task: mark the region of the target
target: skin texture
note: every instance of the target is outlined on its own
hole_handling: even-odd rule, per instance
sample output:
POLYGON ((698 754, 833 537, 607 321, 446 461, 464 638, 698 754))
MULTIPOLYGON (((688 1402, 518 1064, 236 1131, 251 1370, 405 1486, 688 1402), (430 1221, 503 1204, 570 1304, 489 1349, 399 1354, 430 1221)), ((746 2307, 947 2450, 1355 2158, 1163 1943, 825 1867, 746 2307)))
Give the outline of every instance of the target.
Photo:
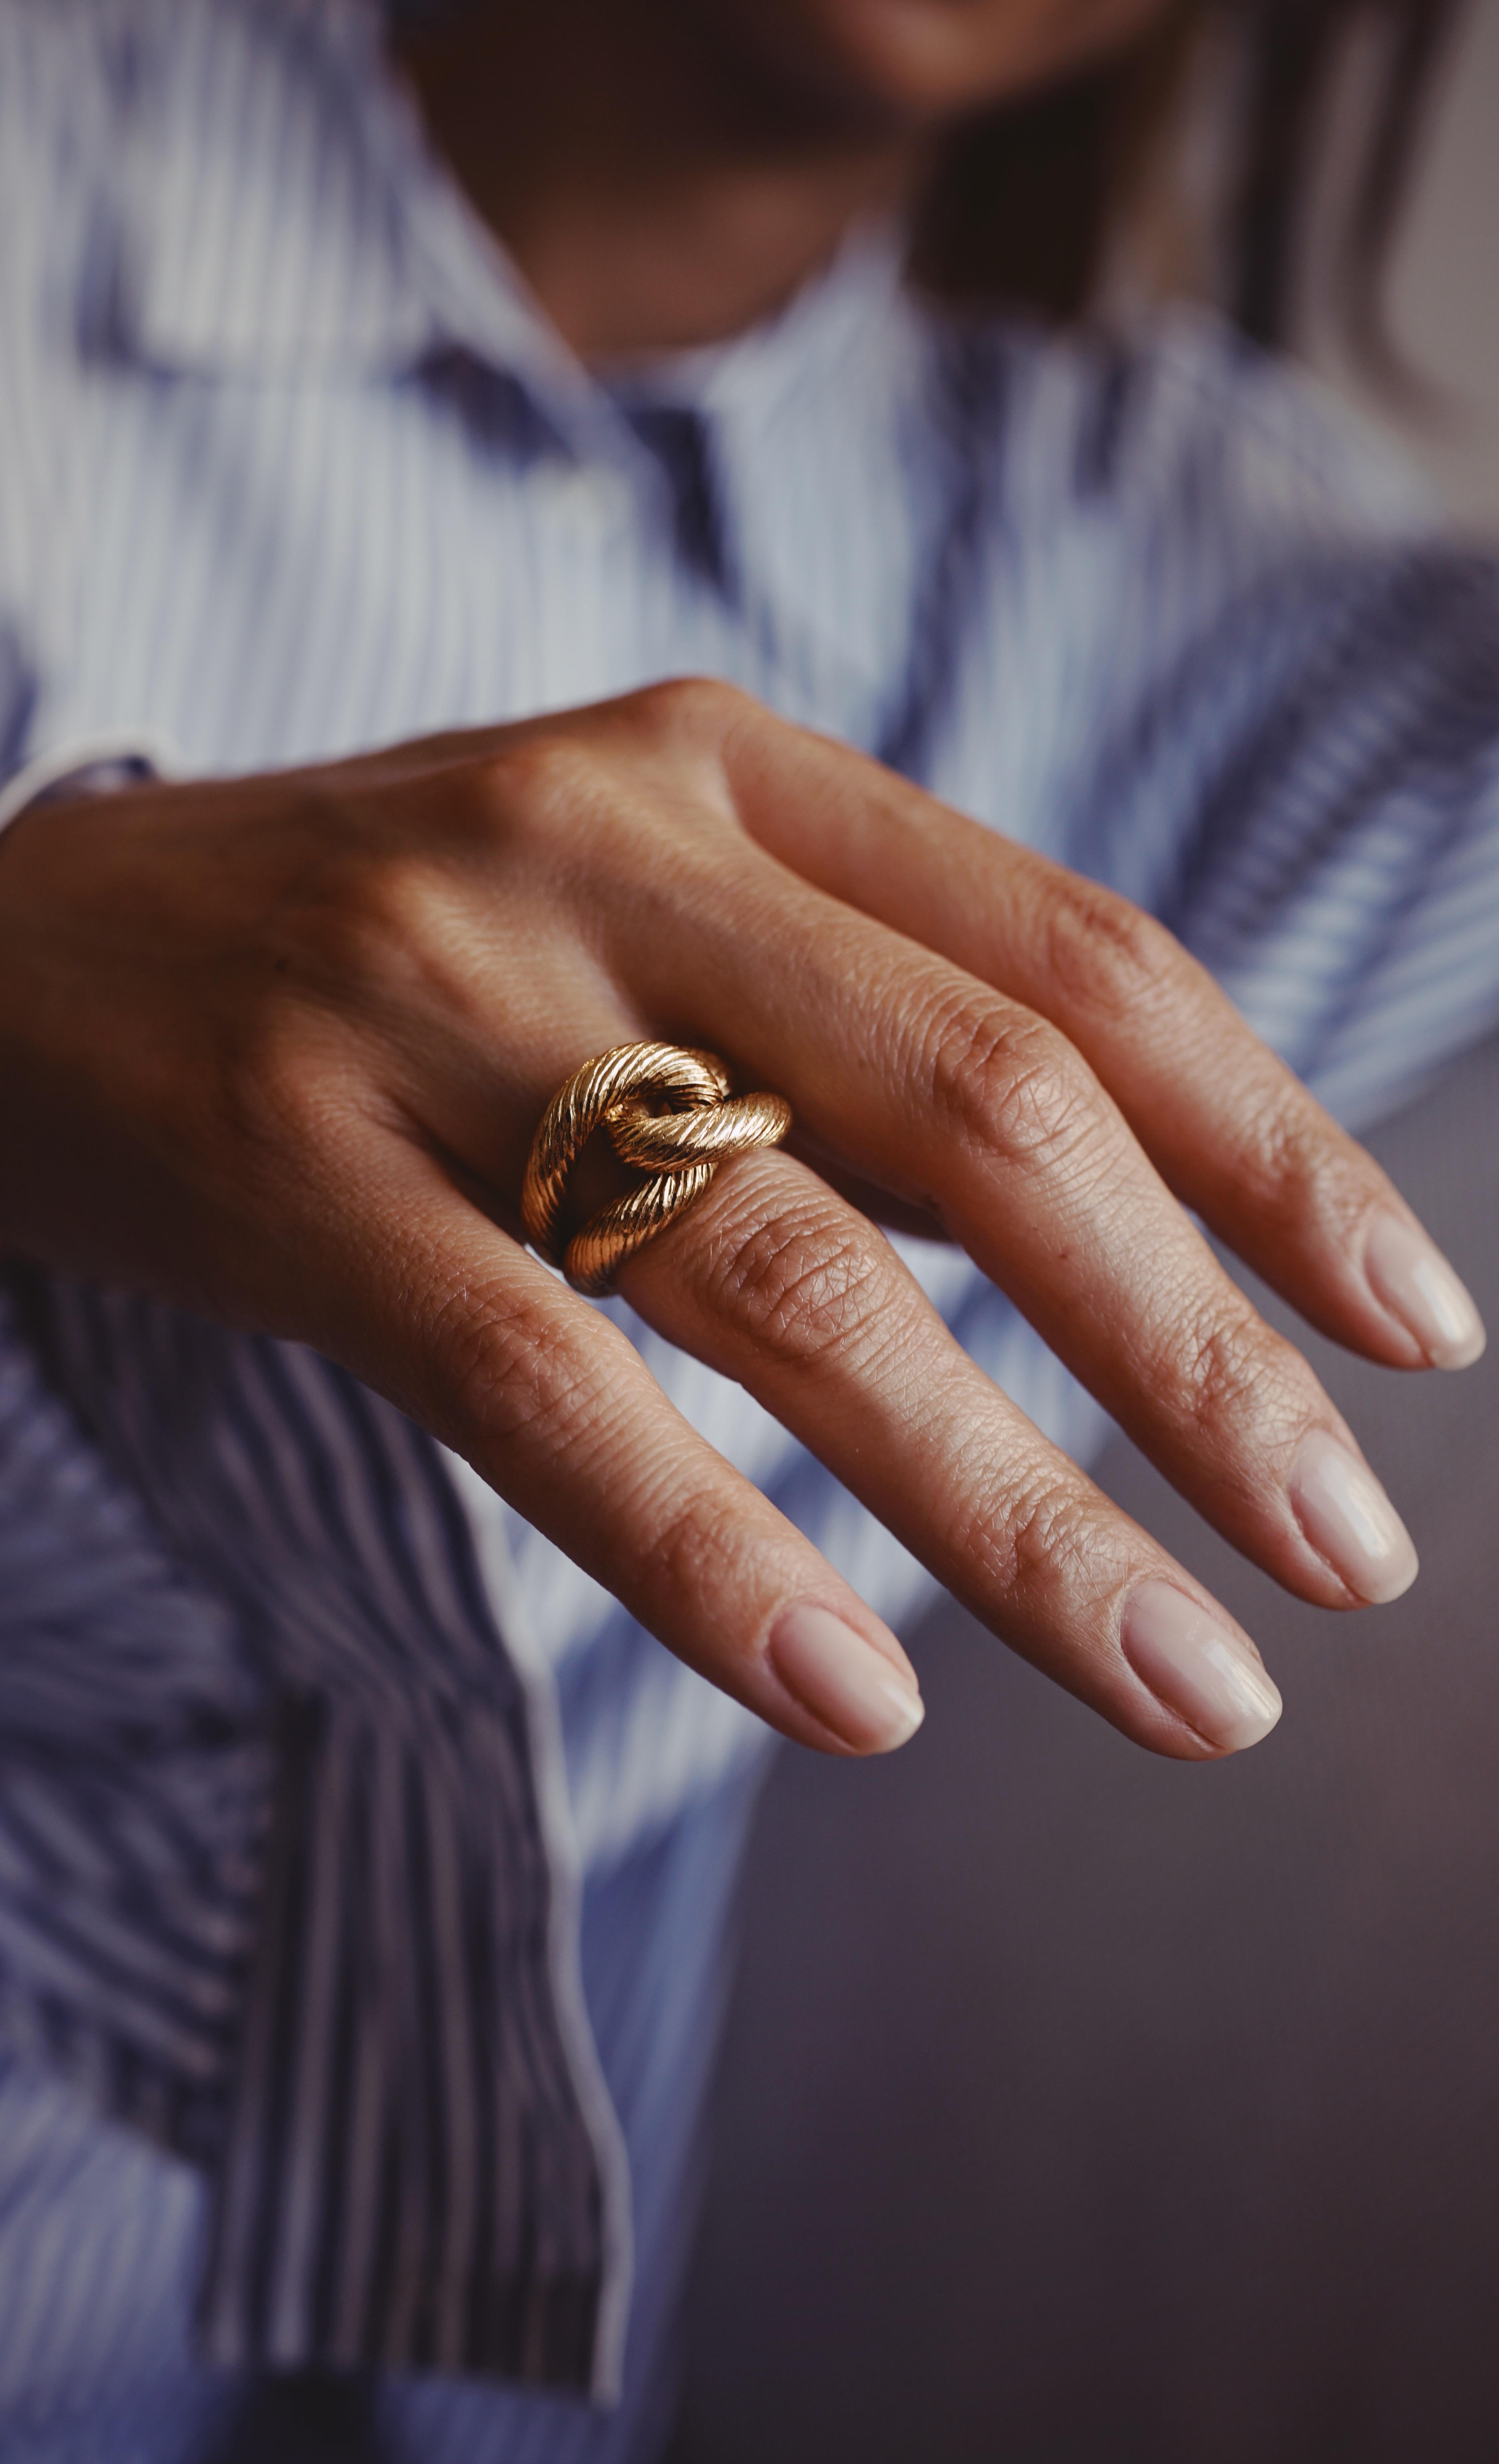
MULTIPOLYGON (((958 1239, 1206 1515, 1295 1593, 1335 1608, 1402 1589, 1415 1558, 1311 1369, 1254 1315, 1181 1210, 1190 1205, 1327 1332, 1395 1367, 1473 1356, 1477 1321, 1380 1173, 1310 1101, 1165 934, 1121 902, 945 810, 872 764, 707 683, 675 683, 615 704, 291 775, 154 789, 23 819, 0 850, 0 1246, 323 1349, 438 1433, 681 1656, 792 1736, 834 1751, 891 1747, 920 1715, 899 1643, 784 1520, 685 1425, 626 1341, 523 1248, 517 1201, 528 1144, 549 1096, 586 1057, 637 1037, 705 1045, 794 1105, 799 1148, 729 1164, 698 1208, 628 1265, 621 1288, 650 1322, 755 1393, 1002 1636, 1147 1747, 1198 1759, 1253 1741, 1276 1707, 1251 1647, 1200 1588, 1039 1435, 954 1346, 876 1225, 885 1215, 958 1239), (1444 1333, 1410 1299, 1444 1291, 1444 1333)), ((859 215, 898 202, 942 121, 1124 39, 1154 11, 1148 0, 559 0, 547 10, 472 9, 407 49, 429 130, 576 348, 605 358, 731 332, 806 277, 859 215)))
POLYGON ((860 114, 899 126, 931 125, 1059 76, 1126 41, 1161 14, 1161 0, 717 0, 716 12, 750 51, 757 49, 849 117, 860 114))
POLYGON ((651 1324, 754 1392, 1003 1637, 1145 1746, 1190 1759, 1248 1740, 1232 1723, 1209 1736, 1140 1679, 1120 1647, 1128 1609, 1166 1583, 1250 1653, 1206 1593, 1049 1444, 957 1349, 871 1219, 804 1159, 810 1153, 960 1241, 1207 1516, 1295 1594, 1351 1607, 1370 1587, 1296 1517, 1295 1467, 1310 1432, 1351 1453, 1353 1439, 1304 1360, 1256 1316, 1181 1210, 1184 1199, 1328 1332, 1394 1367, 1431 1357, 1363 1270, 1374 1226, 1415 1223, 1374 1162, 1323 1114, 1163 930, 1116 898, 972 824, 853 752, 787 726, 724 686, 687 681, 572 714, 260 780, 156 787, 23 819, 0 848, 0 1150, 9 1157, 0 1242, 32 1257, 322 1348, 434 1430, 689 1661, 794 1738, 836 1751, 893 1744, 915 1722, 870 1711, 870 1684, 912 1683, 902 1649, 802 1536, 685 1425, 626 1340, 522 1247, 517 1198, 530 1138, 550 1093, 590 1054, 654 1034, 720 1050, 744 1083, 788 1095, 805 1147, 728 1164, 700 1206, 629 1264, 621 1289, 651 1324), (777 1657, 788 1615, 813 1606, 843 1621, 853 1659, 825 1684, 826 1619, 777 1657))
POLYGON ((613 360, 716 340, 770 312, 828 257, 853 221, 897 208, 921 170, 929 145, 946 122, 1117 47, 1161 13, 1162 0, 554 0, 543 10, 471 7, 405 40, 404 62, 435 143, 507 247, 560 332, 588 360, 613 360))

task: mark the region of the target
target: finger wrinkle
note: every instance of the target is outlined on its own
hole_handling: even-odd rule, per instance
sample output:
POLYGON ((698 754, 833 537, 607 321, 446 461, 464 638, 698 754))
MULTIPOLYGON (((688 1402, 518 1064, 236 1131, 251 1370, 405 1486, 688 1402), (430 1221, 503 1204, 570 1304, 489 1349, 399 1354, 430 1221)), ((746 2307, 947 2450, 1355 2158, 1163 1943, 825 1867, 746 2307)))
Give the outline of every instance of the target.
POLYGON ((1264 1443, 1270 1429, 1300 1429, 1313 1414, 1321 1390, 1293 1349, 1273 1333, 1246 1302, 1242 1311, 1226 1317, 1221 1306, 1202 1311, 1190 1329, 1179 1368, 1184 1393, 1195 1426, 1218 1442, 1226 1435, 1241 1448, 1252 1439, 1264 1443))
POLYGON ((708 1598, 717 1603, 716 1639, 724 1641, 722 1602, 732 1602, 731 1623, 740 1623, 746 1595, 757 1589, 742 1563, 752 1539, 750 1528, 754 1507, 761 1506, 758 1493, 731 1474, 733 1487, 743 1491, 742 1505, 751 1511, 732 1514, 730 1499, 718 1490, 696 1490, 683 1497, 678 1465, 676 1480, 663 1484, 644 1502, 631 1498, 631 1526, 642 1534, 633 1552, 634 1577, 643 1592, 656 1601, 694 1607, 708 1598))
POLYGON ((976 1017, 970 1009, 935 1023, 924 1073, 935 1118, 968 1150, 1039 1175, 1055 1171, 1096 1134, 1102 1119, 1100 1089, 1079 1056, 1051 1026, 1015 1004, 1001 1010, 989 1005, 976 1017))
POLYGON ((440 1305, 432 1323, 433 1346, 464 1416, 492 1433, 514 1439, 552 1432, 562 1439, 591 1422, 602 1427, 617 1420, 634 1354, 620 1359, 617 1348, 629 1351, 608 1320, 598 1320, 599 1346, 584 1355, 570 1331, 549 1323, 530 1308, 509 1309, 501 1302, 477 1302, 464 1289, 440 1305))
MULTIPOLYGON (((1024 1603, 1032 1615, 1059 1592, 1075 1595, 1081 1576, 1091 1577, 1099 1534, 1088 1510, 1088 1501, 1039 1471, 1027 1485, 1015 1487, 1012 1467, 986 1468, 987 1510, 981 1498, 974 1496, 951 1524, 952 1545, 959 1564, 982 1574, 987 1592, 1024 1603)), ((974 1485, 963 1479, 958 1485, 960 1494, 974 1485)))
POLYGON ((754 1342, 767 1343, 779 1357, 810 1365, 846 1352, 867 1334, 885 1299, 892 1297, 893 1255, 880 1236, 855 1221, 843 1222, 789 1209, 758 1221, 729 1219, 715 1227, 706 1263, 705 1298, 754 1342))
POLYGON ((1031 910, 1045 948, 1044 979, 1059 987, 1069 1006, 1113 1022, 1127 1021, 1133 1035, 1163 1010, 1175 1017, 1179 1033, 1185 1001, 1183 979, 1191 964, 1170 934, 1149 915, 1117 893, 1085 878, 1048 867, 1048 877, 1038 885, 1031 910))

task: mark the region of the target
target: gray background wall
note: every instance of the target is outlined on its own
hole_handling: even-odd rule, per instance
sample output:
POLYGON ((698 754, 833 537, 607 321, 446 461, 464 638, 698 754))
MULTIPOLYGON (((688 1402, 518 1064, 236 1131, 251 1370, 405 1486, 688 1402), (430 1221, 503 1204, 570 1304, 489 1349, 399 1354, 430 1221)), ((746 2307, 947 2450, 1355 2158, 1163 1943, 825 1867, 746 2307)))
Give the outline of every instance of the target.
POLYGON ((1412 366, 1431 381, 1434 398, 1427 416, 1402 419, 1370 392, 1329 334, 1327 317, 1311 318, 1304 341, 1312 363, 1428 464, 1456 517, 1491 535, 1499 534, 1499 0, 1467 0, 1467 11, 1442 78, 1424 161, 1392 265, 1387 295, 1391 334, 1412 366))
MULTIPOLYGON (((1499 1347, 1462 1378, 1395 1379, 1312 1342, 1307 1346, 1409 1518, 1424 1566, 1407 1600, 1346 1622, 1296 1606, 1218 1543, 1122 1443, 1105 1465, 1106 1484, 1211 1583, 1259 1639, 1287 1696, 1287 1717, 1268 1744, 1227 1767, 1191 1771, 1146 1758, 1020 1664, 950 1606, 915 1638, 930 1715, 915 1744, 887 1764, 851 1768, 787 1753, 770 1784, 752 1861, 705 2226, 694 2276, 692 2362, 675 2464, 1489 2464, 1499 2439, 1499 1709, 1494 1532, 1499 1514, 1499 1347)), ((1478 0, 1452 66, 1391 295, 1396 335, 1452 397, 1445 420, 1412 436, 1463 517, 1499 532, 1499 1, 1478 0)), ((1374 1141, 1499 1324, 1499 1047, 1489 1048, 1374 1141)), ((1355 384, 1314 326, 1307 348, 1334 383, 1355 384)))

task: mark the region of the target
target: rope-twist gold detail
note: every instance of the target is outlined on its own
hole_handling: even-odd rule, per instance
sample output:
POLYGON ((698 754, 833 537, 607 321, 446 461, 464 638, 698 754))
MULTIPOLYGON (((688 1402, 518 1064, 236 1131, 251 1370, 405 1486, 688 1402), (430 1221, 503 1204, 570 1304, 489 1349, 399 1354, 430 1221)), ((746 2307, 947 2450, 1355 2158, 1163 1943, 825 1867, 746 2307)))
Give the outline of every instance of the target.
POLYGON ((702 1198, 721 1162, 736 1155, 781 1142, 791 1124, 790 1106, 771 1092, 733 1095, 728 1070, 715 1055, 660 1043, 635 1043, 615 1047, 584 1065, 554 1096, 535 1135, 522 1185, 522 1214, 534 1245, 583 1292, 596 1296, 606 1291, 626 1259, 702 1198), (567 1241, 560 1241, 560 1221, 572 1167, 589 1139, 602 1128, 620 1161, 648 1174, 640 1183, 604 1206, 567 1241))

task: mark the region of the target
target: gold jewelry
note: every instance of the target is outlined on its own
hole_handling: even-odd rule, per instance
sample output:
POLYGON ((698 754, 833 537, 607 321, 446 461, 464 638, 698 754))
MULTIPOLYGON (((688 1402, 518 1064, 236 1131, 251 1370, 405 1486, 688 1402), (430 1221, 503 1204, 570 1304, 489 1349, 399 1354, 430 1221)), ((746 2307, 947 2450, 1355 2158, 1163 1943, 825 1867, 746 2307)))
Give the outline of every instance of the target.
POLYGON ((780 1143, 792 1124, 790 1106, 770 1092, 733 1096, 728 1070, 715 1055, 649 1041, 618 1046, 587 1062, 567 1080, 549 1104, 533 1142, 523 1180, 521 1209, 531 1242, 580 1290, 594 1297, 606 1291, 625 1260, 704 1196, 720 1162, 735 1155, 780 1143), (572 1167, 589 1139, 602 1128, 620 1160, 650 1176, 603 1207, 570 1240, 559 1241, 559 1221, 572 1167))

